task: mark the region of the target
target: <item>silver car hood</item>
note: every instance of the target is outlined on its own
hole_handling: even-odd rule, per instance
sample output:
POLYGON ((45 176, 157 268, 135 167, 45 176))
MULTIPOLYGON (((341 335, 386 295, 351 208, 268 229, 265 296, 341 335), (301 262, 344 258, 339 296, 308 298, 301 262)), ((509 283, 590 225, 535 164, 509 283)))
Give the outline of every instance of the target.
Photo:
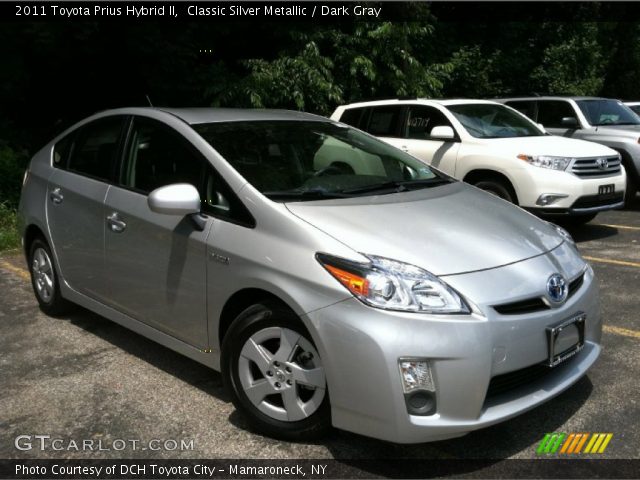
POLYGON ((449 185, 393 194, 308 202, 292 202, 285 204, 290 212, 360 253, 382 256, 406 262, 424 268, 437 275, 449 275, 493 268, 516 262, 548 252, 561 244, 563 240, 553 227, 530 214, 500 199, 460 182, 449 185))

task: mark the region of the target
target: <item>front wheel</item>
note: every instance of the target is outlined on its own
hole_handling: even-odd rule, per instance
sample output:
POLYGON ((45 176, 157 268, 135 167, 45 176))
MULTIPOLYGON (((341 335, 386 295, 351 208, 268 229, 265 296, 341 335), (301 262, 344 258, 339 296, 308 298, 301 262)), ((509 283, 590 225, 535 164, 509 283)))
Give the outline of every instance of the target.
POLYGON ((474 183, 474 186, 481 189, 511 203, 515 203, 515 196, 511 190, 508 185, 501 181, 496 179, 489 179, 485 180, 481 180, 474 183))
POLYGON ((235 319, 224 339, 222 350, 222 373, 225 386, 232 395, 233 402, 237 409, 245 414, 252 428, 259 432, 272 437, 289 440, 300 440, 318 437, 328 429, 330 424, 330 410, 324 369, 320 356, 302 322, 290 311, 272 302, 264 302, 248 308, 235 319))

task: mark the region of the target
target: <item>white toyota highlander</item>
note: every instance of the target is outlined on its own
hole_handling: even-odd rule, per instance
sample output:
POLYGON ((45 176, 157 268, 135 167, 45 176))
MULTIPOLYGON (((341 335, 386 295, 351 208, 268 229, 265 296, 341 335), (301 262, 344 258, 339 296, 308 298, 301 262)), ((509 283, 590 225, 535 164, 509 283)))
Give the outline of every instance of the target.
MULTIPOLYGON (((595 217, 598 212, 623 207, 626 181, 626 174, 619 154, 610 148, 590 142, 559 137, 550 135, 541 127, 516 110, 498 103, 484 100, 388 100, 356 103, 338 107, 331 118, 366 131, 428 163, 448 174, 478 187, 540 215, 566 218, 577 223, 586 223, 595 217)), ((323 159, 327 167, 346 169, 355 167, 327 154, 323 159)))

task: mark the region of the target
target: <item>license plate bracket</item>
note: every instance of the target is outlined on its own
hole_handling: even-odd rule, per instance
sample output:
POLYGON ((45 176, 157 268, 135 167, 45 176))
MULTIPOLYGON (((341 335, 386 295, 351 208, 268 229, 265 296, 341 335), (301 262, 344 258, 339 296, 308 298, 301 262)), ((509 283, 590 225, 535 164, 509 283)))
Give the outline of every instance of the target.
POLYGON ((600 185, 598 188, 598 195, 604 196, 606 197, 615 195, 615 184, 608 184, 604 185, 600 185))
POLYGON ((567 360, 584 348, 586 314, 580 311, 578 314, 553 326, 546 327, 546 331, 548 347, 548 358, 547 365, 552 368, 567 360), (563 345, 563 340, 571 339, 577 332, 577 341, 569 346, 563 345))

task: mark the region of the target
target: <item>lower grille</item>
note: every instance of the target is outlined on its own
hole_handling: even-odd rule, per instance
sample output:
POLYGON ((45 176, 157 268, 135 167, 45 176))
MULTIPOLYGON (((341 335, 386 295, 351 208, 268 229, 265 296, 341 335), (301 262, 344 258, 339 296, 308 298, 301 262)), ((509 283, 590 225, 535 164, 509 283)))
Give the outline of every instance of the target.
POLYGON ((573 209, 598 207, 610 205, 620 202, 624 200, 624 195, 621 191, 617 193, 598 195, 594 195, 584 196, 579 198, 575 201, 571 207, 573 209))

